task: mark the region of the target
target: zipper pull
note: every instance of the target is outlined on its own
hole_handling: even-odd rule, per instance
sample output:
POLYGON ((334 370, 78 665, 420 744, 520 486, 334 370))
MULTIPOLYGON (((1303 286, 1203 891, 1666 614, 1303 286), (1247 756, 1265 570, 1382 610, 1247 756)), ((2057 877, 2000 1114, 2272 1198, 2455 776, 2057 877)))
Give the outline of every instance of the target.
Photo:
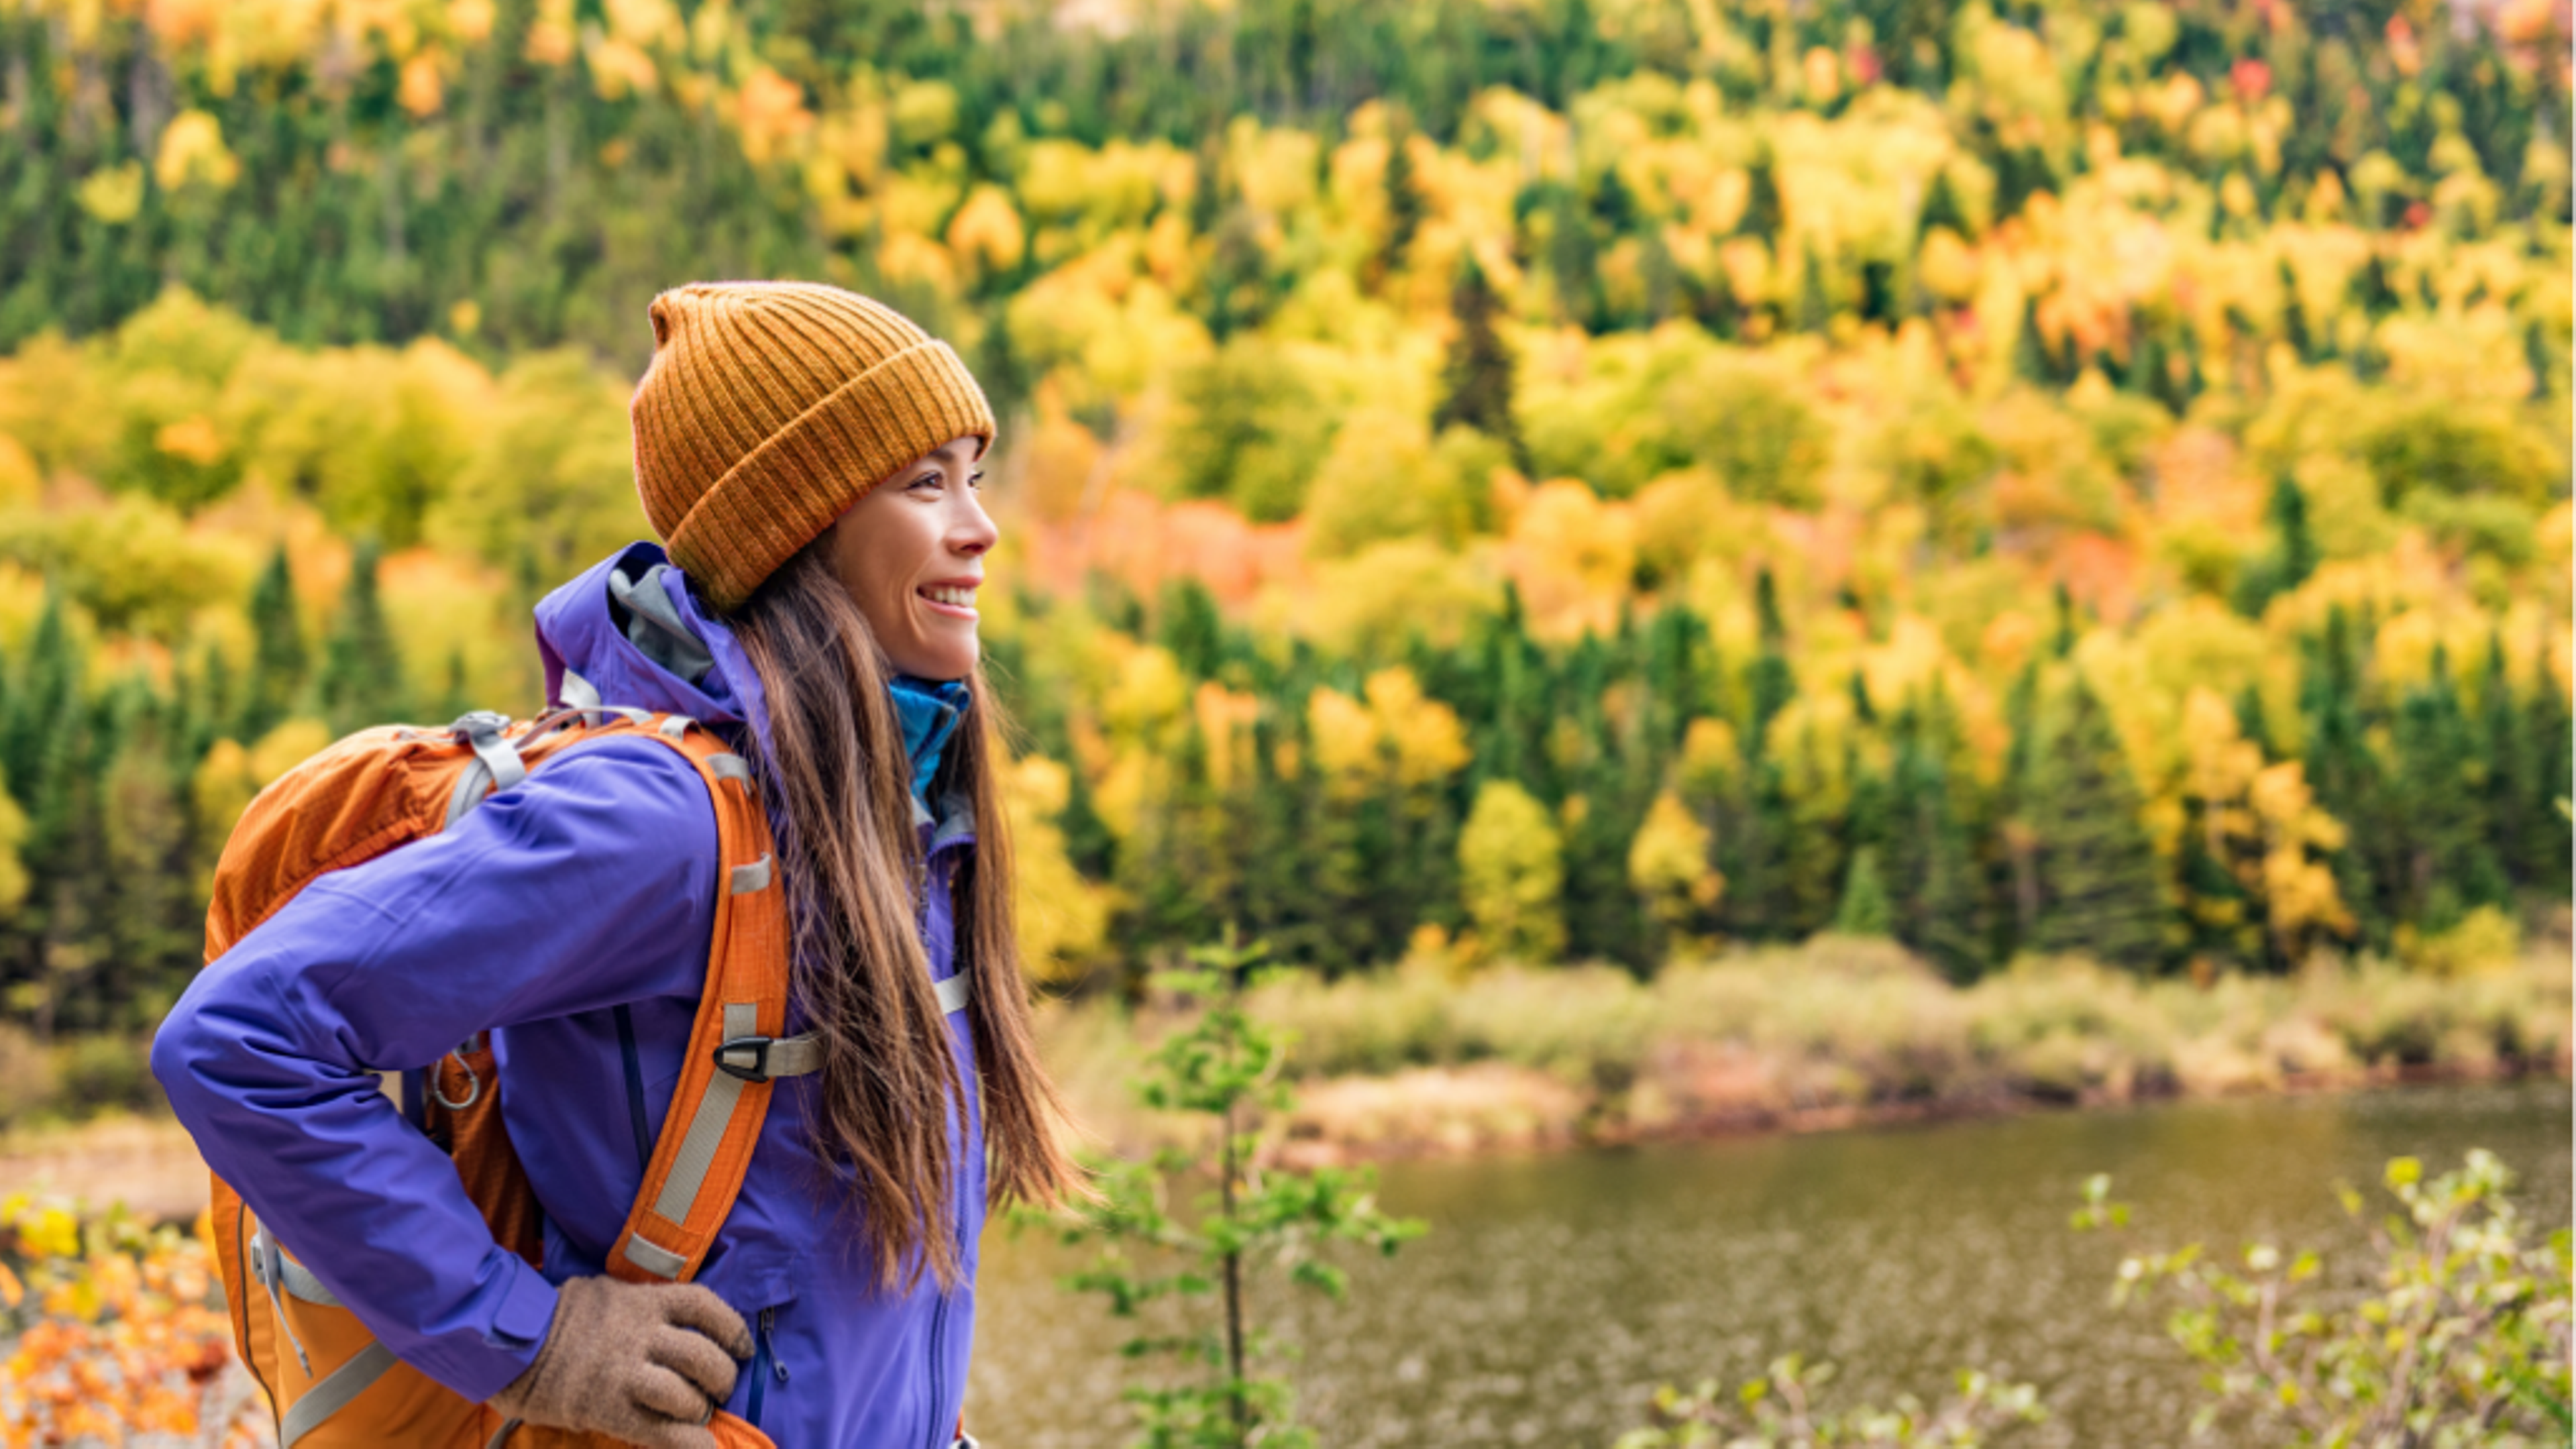
POLYGON ((763 1348, 768 1349, 775 1376, 780 1383, 788 1382, 789 1374, 785 1364, 776 1357, 774 1350, 774 1329, 776 1308, 772 1306, 761 1309, 758 1321, 759 1336, 763 1348))

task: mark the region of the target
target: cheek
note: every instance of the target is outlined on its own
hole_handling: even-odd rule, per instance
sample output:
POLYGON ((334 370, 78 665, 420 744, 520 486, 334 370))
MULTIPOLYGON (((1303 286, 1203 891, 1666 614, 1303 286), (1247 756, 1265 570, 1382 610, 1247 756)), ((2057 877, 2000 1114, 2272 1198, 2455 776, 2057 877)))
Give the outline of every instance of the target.
POLYGON ((936 531, 925 526, 924 511, 897 506, 868 510, 848 518, 836 552, 837 571, 873 630, 884 636, 903 637, 921 626, 912 609, 912 591, 937 543, 936 531))

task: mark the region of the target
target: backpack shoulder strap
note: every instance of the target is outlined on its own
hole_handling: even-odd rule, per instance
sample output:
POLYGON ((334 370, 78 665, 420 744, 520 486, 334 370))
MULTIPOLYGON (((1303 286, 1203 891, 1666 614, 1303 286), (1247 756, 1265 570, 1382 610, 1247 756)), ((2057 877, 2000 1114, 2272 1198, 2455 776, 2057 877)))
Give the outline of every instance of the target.
POLYGON ((583 733, 583 739, 650 737, 678 751, 694 765, 709 790, 717 824, 720 865, 706 980, 679 1082, 639 1192, 607 1265, 612 1275, 630 1282, 685 1281, 694 1274, 738 1196, 770 1103, 774 1078, 813 1072, 820 1060, 812 1038, 783 1038, 789 989, 789 936, 783 886, 778 877, 769 825, 746 761, 685 715, 631 717, 583 733))

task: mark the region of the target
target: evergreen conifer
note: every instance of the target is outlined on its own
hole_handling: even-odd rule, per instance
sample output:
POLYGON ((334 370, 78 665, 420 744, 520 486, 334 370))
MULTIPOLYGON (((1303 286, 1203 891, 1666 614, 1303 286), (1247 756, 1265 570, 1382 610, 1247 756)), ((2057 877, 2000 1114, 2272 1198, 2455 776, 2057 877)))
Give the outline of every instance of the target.
POLYGON ((254 643, 252 668, 237 727, 237 737, 246 744, 256 741, 294 711, 305 684, 308 654, 295 600, 289 555, 283 543, 277 546, 255 584, 248 609, 254 643))
POLYGON ((1990 954, 1981 867, 1974 849, 1973 834, 1959 804, 1960 781, 1973 778, 1952 766, 1962 751, 1954 711, 1938 684, 1920 709, 1909 701, 1894 727, 1883 860, 1890 901, 1892 933, 1910 949, 1926 957, 1952 982, 1969 982, 1985 969, 1990 954))
POLYGON ((1775 158, 1767 146, 1755 158, 1749 170, 1747 199, 1744 211, 1737 225, 1737 234, 1770 241, 1779 234, 1784 218, 1784 208, 1779 188, 1775 158))
POLYGON ((2044 733, 2031 764, 2026 816, 2034 844, 2038 906, 2024 949, 2050 953, 2078 953, 2135 970, 2153 970, 2164 957, 2169 909, 2162 869, 2141 821, 2142 800, 2108 715, 2089 683, 2079 676, 2065 684, 2053 706, 2057 718, 2044 733))
POLYGON ((1860 936, 1885 936, 1892 933, 1893 911, 1878 865, 1878 854, 1875 848, 1863 847, 1853 853, 1841 898, 1833 922, 1833 929, 1840 934, 1860 936))
POLYGON ((372 541, 362 542, 355 553, 319 678, 320 702, 326 718, 336 733, 344 734, 367 725, 391 721, 407 713, 400 662, 382 605, 378 584, 378 549, 372 541))
POLYGON ((1463 260, 1451 300, 1455 330, 1447 345, 1441 373, 1441 400, 1430 421, 1434 434, 1454 425, 1468 427, 1506 444, 1522 472, 1530 471, 1529 458, 1514 416, 1514 358, 1495 326, 1502 306, 1480 266, 1470 256, 1463 260))
POLYGON ((2405 873, 2400 882, 2405 916, 2427 931, 2443 931, 2474 906, 2502 903, 2510 893, 2492 847, 2486 804, 2486 763, 2452 680, 2444 651, 2437 645, 2428 678, 2407 691, 2391 725, 2400 792, 2396 813, 2404 821, 2405 873))
POLYGON ((1428 203, 1419 184, 1408 143, 1411 128, 1398 125, 1389 133, 1389 153, 1383 176, 1389 231, 1379 258, 1380 269, 1392 273, 1404 267, 1413 241, 1428 211, 1428 203))

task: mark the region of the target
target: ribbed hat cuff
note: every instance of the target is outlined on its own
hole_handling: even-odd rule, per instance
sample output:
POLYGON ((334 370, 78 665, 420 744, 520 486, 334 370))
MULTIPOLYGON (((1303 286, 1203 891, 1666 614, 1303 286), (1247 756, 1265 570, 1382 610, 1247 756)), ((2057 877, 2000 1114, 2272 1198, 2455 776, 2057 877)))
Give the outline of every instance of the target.
POLYGON ((900 351, 828 394, 744 457, 700 497, 666 539, 670 553, 718 609, 732 608, 894 471, 961 436, 992 440, 996 427, 989 405, 959 356, 944 342, 929 340, 900 351))

